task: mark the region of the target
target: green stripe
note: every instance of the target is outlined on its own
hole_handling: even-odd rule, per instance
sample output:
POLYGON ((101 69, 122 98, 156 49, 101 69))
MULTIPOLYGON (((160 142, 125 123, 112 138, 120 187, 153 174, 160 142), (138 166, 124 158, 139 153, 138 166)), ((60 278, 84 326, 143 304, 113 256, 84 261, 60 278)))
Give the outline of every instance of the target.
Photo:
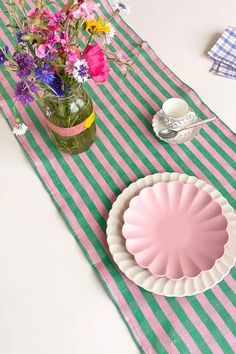
POLYGON ((234 159, 223 150, 223 149, 209 134, 208 135, 204 129, 201 129, 200 134, 217 152, 221 155, 224 160, 228 162, 228 164, 232 166, 232 167, 235 166, 236 163, 234 159))
POLYGON ((215 295, 212 290, 209 290, 205 292, 205 294, 209 302, 212 304, 214 303, 215 305, 214 307, 215 309, 218 313, 227 326, 235 336, 236 338, 236 326, 235 322, 231 316, 226 310, 225 308, 215 295))
POLYGON ((203 147, 198 140, 193 140, 193 143, 198 150, 204 155, 205 155, 208 160, 218 171, 221 170, 221 173, 228 182, 229 180, 229 182, 233 188, 236 188, 236 180, 229 174, 225 168, 222 168, 221 164, 218 162, 216 158, 212 155, 205 149, 203 147))
MULTIPOLYGON (((235 152, 235 144, 232 139, 233 135, 234 136, 236 135, 232 132, 231 131, 232 137, 230 138, 224 134, 222 130, 219 127, 212 123, 209 123, 209 127, 213 130, 215 131, 215 132, 221 139, 222 140, 232 149, 232 152, 235 152)), ((222 122, 220 123, 224 123, 219 119, 221 118, 217 118, 222 122)))
MULTIPOLYGON (((89 91, 91 93, 92 97, 96 102, 98 106, 102 109, 105 114, 108 113, 111 118, 112 116, 112 122, 117 131, 121 133, 123 137, 132 149, 141 159, 144 164, 148 168, 150 172, 156 172, 156 167, 150 162, 141 149, 140 150, 131 138, 128 133, 114 116, 110 112, 108 107, 104 105, 102 101, 96 98, 93 93, 89 91)), ((150 151, 155 156, 156 154, 157 159, 161 164, 165 170, 173 171, 172 167, 168 163, 155 148, 149 143, 150 146, 148 146, 148 140, 137 127, 134 122, 130 119, 128 115, 122 108, 117 106, 116 109, 119 114, 131 125, 133 129, 139 136, 140 140, 147 146, 150 151)), ((105 95, 112 104, 116 104, 118 102, 110 94, 108 90, 105 86, 99 86, 99 90, 105 95)), ((106 125, 102 122, 100 122, 103 131, 107 130, 106 125)), ((138 175, 143 174, 139 171, 138 175)), ((109 140, 113 139, 112 135, 109 140)), ((124 146, 122 150, 124 153, 124 146)), ((122 156, 122 151, 121 154, 122 156)))
MULTIPOLYGON (((236 299, 235 290, 234 292, 225 281, 223 281, 218 284, 221 289, 225 294, 230 301, 235 307, 236 309, 236 299)), ((234 267, 233 267, 230 272, 230 274, 235 280, 236 268, 234 267)), ((235 289, 236 287, 236 282, 235 284, 235 289)))
POLYGON ((154 314, 157 318, 162 326, 164 330, 181 353, 191 353, 182 339, 177 333, 171 322, 169 320, 163 311, 157 300, 155 298, 152 293, 148 292, 145 290, 141 288, 141 292, 148 302, 150 307, 153 311, 154 314))
POLYGON ((193 163, 198 165, 198 166, 209 180, 213 183, 216 187, 224 196, 233 207, 235 204, 235 200, 232 196, 232 195, 228 193, 224 187, 213 174, 209 172, 204 165, 200 160, 196 158, 195 154, 189 149, 185 146, 182 147, 182 148, 186 154, 193 162, 193 163))
POLYGON ((187 298, 190 303, 195 310, 198 315, 206 326, 211 334, 212 334, 218 343, 224 353, 230 353, 234 354, 232 347, 229 344, 226 340, 224 336, 220 331, 217 326, 211 319, 208 315, 204 308, 202 306, 197 299, 197 297, 192 296, 187 298))
MULTIPOLYGON (((115 117, 114 115, 110 113, 109 108, 89 90, 88 90, 96 104, 100 107, 104 114, 108 115, 109 119, 111 119, 113 125, 116 129, 122 136, 134 153, 138 155, 145 166, 152 172, 156 171, 156 167, 152 164, 141 150, 137 146, 123 127, 115 117)), ((123 157, 125 155, 126 162, 131 166, 135 163, 130 156, 125 153, 125 147, 120 146, 117 141, 115 144, 115 137, 110 134, 109 139, 113 146, 118 150, 118 145, 120 148, 119 154, 123 157)), ((161 163, 166 170, 173 171, 169 164, 165 161, 161 155, 157 151, 157 155, 161 162, 161 163)), ((106 135, 108 134, 108 129, 101 119, 98 124, 106 135)), ((132 168, 133 172, 139 177, 143 176, 142 172, 136 167, 135 169, 132 168)), ((112 103, 113 99, 107 90, 107 97, 112 103)), ((100 91, 105 94, 106 89, 103 87, 99 87, 100 91)), ((123 117, 128 120, 128 117, 125 111, 123 111, 123 117)), ((117 111, 120 113, 122 109, 117 108, 117 111)))
POLYGON ((178 317, 185 328, 188 331, 192 338, 197 344, 202 353, 207 354, 213 353, 212 352, 208 346, 204 339, 200 333, 193 324, 180 305, 176 299, 167 297, 166 299, 172 309, 178 317))

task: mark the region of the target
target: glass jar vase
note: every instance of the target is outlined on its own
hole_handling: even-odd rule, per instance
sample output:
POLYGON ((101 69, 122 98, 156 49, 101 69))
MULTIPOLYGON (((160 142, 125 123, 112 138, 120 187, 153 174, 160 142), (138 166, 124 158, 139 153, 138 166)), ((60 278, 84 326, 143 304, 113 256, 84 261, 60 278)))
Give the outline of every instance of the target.
POLYGON ((87 150, 92 145, 95 140, 96 134, 96 130, 95 115, 92 100, 81 83, 75 91, 67 96, 50 96, 45 98, 42 103, 42 109, 46 117, 49 135, 52 141, 54 142, 58 149, 71 154, 74 153, 81 153, 87 150))

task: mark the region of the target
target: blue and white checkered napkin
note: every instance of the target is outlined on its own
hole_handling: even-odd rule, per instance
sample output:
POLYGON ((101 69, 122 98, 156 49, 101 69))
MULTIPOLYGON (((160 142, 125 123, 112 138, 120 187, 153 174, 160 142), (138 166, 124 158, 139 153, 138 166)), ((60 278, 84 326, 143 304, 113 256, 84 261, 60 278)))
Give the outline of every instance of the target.
POLYGON ((215 61, 210 71, 216 74, 226 77, 236 79, 236 28, 231 27, 227 27, 221 36, 212 48, 207 54, 215 61))

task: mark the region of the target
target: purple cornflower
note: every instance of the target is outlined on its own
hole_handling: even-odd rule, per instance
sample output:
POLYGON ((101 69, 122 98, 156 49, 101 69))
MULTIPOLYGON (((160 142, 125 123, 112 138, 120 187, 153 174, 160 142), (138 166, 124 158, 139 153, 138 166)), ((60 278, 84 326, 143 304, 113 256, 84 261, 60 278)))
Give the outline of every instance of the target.
POLYGON ((129 6, 125 3, 122 1, 118 0, 114 0, 112 5, 113 5, 114 12, 115 11, 120 11, 118 12, 122 15, 126 15, 129 14, 130 10, 129 6))
POLYGON ((21 81, 17 82, 15 90, 15 96, 16 100, 20 101, 23 105, 26 105, 34 101, 32 94, 37 94, 37 89, 35 84, 31 81, 21 81))
POLYGON ((25 33, 17 32, 16 31, 16 36, 18 43, 23 43, 24 41, 22 38, 22 37, 24 34, 25 33))
POLYGON ((34 67, 34 60, 30 55, 26 54, 17 54, 14 56, 14 60, 18 65, 19 69, 17 72, 17 76, 21 78, 24 77, 26 77, 30 75, 34 67))
MULTIPOLYGON (((58 96, 64 96, 64 92, 62 90, 62 82, 59 76, 55 75, 54 80, 49 84, 52 89, 56 92, 58 96)), ((56 96, 56 94, 54 93, 52 94, 56 96)))
POLYGON ((47 84, 51 84, 55 77, 55 75, 50 69, 50 68, 49 64, 45 64, 44 66, 38 67, 35 70, 35 74, 36 78, 42 82, 46 83, 47 84))
MULTIPOLYGON (((6 59, 5 55, 1 49, 0 50, 0 65, 2 65, 7 61, 7 57, 6 59)), ((9 49, 6 45, 4 48, 4 49, 7 54, 9 53, 9 49)))

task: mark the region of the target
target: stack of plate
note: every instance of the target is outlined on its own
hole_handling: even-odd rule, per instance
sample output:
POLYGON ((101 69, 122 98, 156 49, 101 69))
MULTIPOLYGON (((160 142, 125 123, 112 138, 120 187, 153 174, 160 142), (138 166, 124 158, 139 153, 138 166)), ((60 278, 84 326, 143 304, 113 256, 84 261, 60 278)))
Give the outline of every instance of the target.
POLYGON ((232 208, 217 190, 203 181, 185 174, 171 173, 163 173, 148 176, 138 180, 123 191, 114 203, 110 212, 107 224, 107 237, 109 248, 114 260, 122 272, 131 280, 139 286, 156 294, 168 296, 188 296, 202 292, 212 287, 226 276, 234 264, 236 256, 236 217, 232 208))

